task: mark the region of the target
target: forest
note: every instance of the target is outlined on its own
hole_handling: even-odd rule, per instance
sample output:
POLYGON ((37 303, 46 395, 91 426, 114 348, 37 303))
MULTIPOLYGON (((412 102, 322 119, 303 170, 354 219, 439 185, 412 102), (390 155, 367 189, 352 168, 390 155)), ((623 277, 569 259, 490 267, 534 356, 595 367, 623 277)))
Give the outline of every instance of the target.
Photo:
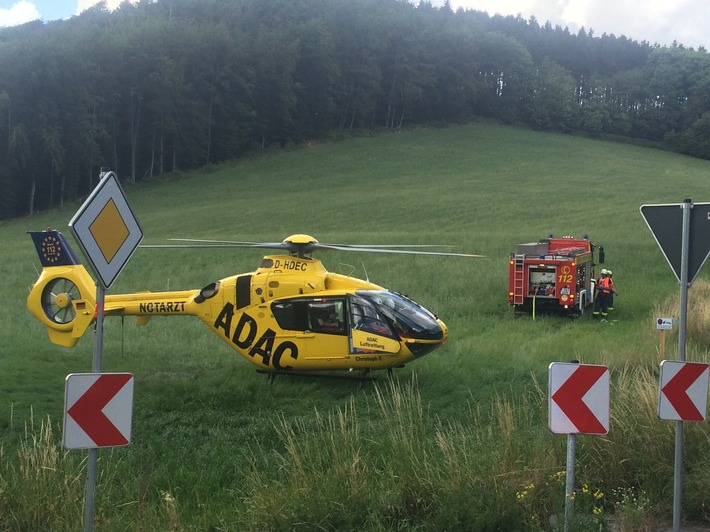
POLYGON ((67 20, 45 23, 37 21, 0 31, 0 220, 55 208, 88 194, 97 183, 101 167, 113 169, 125 182, 140 182, 165 173, 194 169, 234 159, 256 151, 285 148, 311 139, 334 138, 361 132, 463 123, 482 118, 543 130, 640 142, 710 160, 710 56, 704 48, 696 50, 675 42, 671 47, 609 34, 595 35, 592 27, 575 32, 531 18, 491 16, 484 12, 398 0, 142 0, 134 4, 127 2, 110 12, 103 3, 67 20))

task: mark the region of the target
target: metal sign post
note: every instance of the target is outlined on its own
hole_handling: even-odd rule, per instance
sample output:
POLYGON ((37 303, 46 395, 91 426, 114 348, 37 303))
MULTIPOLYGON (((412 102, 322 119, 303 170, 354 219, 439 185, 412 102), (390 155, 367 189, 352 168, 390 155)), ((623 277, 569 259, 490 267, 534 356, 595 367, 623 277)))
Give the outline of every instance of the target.
MULTIPOLYGON (((142 230, 129 205, 116 174, 110 172, 102 172, 100 182, 69 223, 72 232, 82 250, 98 280, 96 284, 96 323, 93 368, 94 373, 101 373, 103 341, 103 326, 105 299, 105 290, 111 286, 143 238, 142 230)), ((92 532, 94 527, 94 506, 97 471, 98 445, 89 449, 88 457, 85 511, 85 532, 92 532)))
POLYGON ((607 366, 580 364, 576 361, 571 363, 551 363, 549 367, 549 382, 548 421, 551 432, 568 435, 566 465, 564 530, 567 531, 574 518, 575 465, 576 461, 576 434, 607 434, 609 429, 609 372, 607 366))
POLYGON ((576 471, 575 472, 576 462, 576 433, 569 433, 567 441, 566 472, 565 487, 565 503, 564 526, 564 532, 567 532, 574 518, 574 498, 576 471))
MULTIPOLYGON (((86 532, 92 532, 94 527, 96 482, 97 476, 98 448, 90 448, 88 452, 87 477, 85 508, 84 524, 86 532)), ((105 298, 105 289, 101 283, 97 281, 96 302, 97 308, 95 338, 93 356, 92 371, 95 373, 100 373, 102 364, 103 335, 104 304, 105 298)))
MULTIPOLYGON (((678 361, 686 362, 686 345, 688 290, 698 273, 710 254, 710 203, 693 203, 689 198, 680 204, 641 205, 640 211, 654 237, 680 284, 680 305, 678 348, 678 361), (680 231, 681 237, 679 247, 678 236, 680 231)), ((674 468, 673 531, 679 532, 681 528, 682 458, 683 436, 683 420, 676 421, 674 468)))
MULTIPOLYGON (((687 198, 682 205, 682 234, 680 280, 680 306, 678 348, 678 361, 684 362, 686 358, 687 305, 688 295, 689 248, 690 226, 690 214, 693 207, 691 200, 687 198)), ((683 427, 683 421, 675 421, 674 481, 673 512, 673 532, 681 532, 682 484, 683 427)))

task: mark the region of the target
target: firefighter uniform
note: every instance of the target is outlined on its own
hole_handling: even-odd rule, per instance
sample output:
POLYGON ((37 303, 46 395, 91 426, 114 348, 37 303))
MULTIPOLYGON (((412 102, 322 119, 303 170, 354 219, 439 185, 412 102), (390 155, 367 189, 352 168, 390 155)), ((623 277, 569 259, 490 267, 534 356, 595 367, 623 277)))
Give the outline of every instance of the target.
POLYGON ((616 294, 615 285, 613 279, 613 274, 611 270, 607 270, 608 276, 610 280, 611 284, 611 290, 608 297, 608 310, 611 311, 613 310, 613 303, 615 292, 616 294))
POLYGON ((596 288, 596 294, 594 303, 593 316, 598 317, 606 318, 608 314, 609 299, 613 291, 613 282, 609 276, 607 269, 602 269, 601 276, 597 281, 596 288))

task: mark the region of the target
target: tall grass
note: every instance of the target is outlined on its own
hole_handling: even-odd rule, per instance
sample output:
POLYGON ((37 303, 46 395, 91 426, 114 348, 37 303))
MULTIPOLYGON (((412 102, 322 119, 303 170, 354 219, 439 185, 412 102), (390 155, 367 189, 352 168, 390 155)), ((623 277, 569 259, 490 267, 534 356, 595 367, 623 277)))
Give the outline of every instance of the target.
MULTIPOLYGON (((443 420, 424 409, 415 381, 376 386, 367 407, 379 409, 379 422, 365 422, 354 403, 325 417, 316 412, 318 423, 314 430, 281 418, 278 430, 288 452, 278 456, 277 479, 260 471, 257 459, 246 489, 249 493, 246 527, 263 530, 293 529, 301 525, 314 529, 403 530, 551 530, 561 525, 564 503, 565 438, 538 431, 547 396, 541 389, 515 401, 496 398, 486 409, 469 404, 466 413, 456 420, 443 420)), ((625 530, 654 529, 669 511, 673 472, 668 459, 673 453, 673 425, 659 421, 656 414, 657 393, 656 378, 647 368, 626 367, 614 375, 613 396, 617 407, 612 418, 613 430, 605 437, 580 437, 576 498, 577 514, 572 530, 605 529, 613 522, 625 530)), ((686 482, 692 488, 688 506, 690 518, 708 519, 702 498, 708 487, 707 467, 686 471, 686 482)), ((706 463, 709 453, 705 446, 710 430, 697 424, 688 431, 687 452, 698 453, 699 463, 706 463)))
POLYGON ((81 517, 84 499, 84 486, 82 475, 85 465, 79 456, 62 449, 54 434, 50 420, 44 418, 37 427, 32 417, 25 427, 17 450, 8 452, 4 447, 0 448, 1 465, 0 474, 0 528, 10 530, 75 530, 77 525, 77 517, 81 517))
MULTIPOLYGON (((415 378, 409 381, 377 383, 360 404, 353 397, 340 407, 295 421, 279 416, 274 422, 278 445, 257 443, 243 450, 248 466, 228 506, 205 504, 199 513, 170 489, 147 495, 135 481, 114 452, 101 461, 97 524, 108 530, 200 530, 210 526, 215 530, 452 530, 553 530, 560 526, 564 508, 565 439, 538 429, 545 416, 547 397, 542 387, 515 400, 498 397, 485 406, 469 402, 457 419, 442 419, 425 407, 415 378)), ((669 511, 673 471, 668 459, 673 453, 672 425, 656 419, 656 377, 648 368, 628 367, 614 374, 612 390, 615 406, 608 436, 579 438, 576 498, 577 511, 572 530, 589 530, 592 523, 605 527, 633 519, 634 527, 652 530, 669 511)), ((61 448, 48 419, 38 426, 27 426, 18 453, 11 458, 3 452, 0 473, 0 527, 5 530, 76 530, 83 515, 85 460, 61 448)), ((689 468, 684 475, 688 491, 686 510, 692 519, 709 519, 704 495, 710 487, 710 475, 706 467, 689 468)), ((686 452, 694 456, 699 464, 708 463, 710 430, 699 424, 687 429, 686 452)))
MULTIPOLYGON (((707 353, 710 348, 710 282, 705 279, 700 279, 694 283, 688 291, 686 334, 689 341, 693 342, 695 348, 707 353)), ((678 321, 680 315, 680 293, 675 293, 658 302, 654 310, 657 317, 669 317, 678 321)), ((677 340, 679 330, 677 324, 666 337, 670 340, 677 340)))
POLYGON ((522 483, 546 470, 557 467, 546 435, 530 440, 523 435, 532 433, 528 408, 539 410, 539 398, 524 398, 516 408, 501 398, 494 402, 492 412, 470 405, 460 420, 444 420, 426 411, 415 380, 403 383, 392 381, 375 387, 366 404, 358 408, 352 400, 345 408, 324 416, 316 412, 317 426, 308 430, 302 424, 280 419, 279 434, 286 445, 287 453, 279 456, 278 478, 269 478, 256 466, 249 478, 248 491, 255 494, 248 499, 247 528, 270 530, 293 529, 297 524, 316 529, 397 530, 498 529, 516 529, 521 518, 515 504, 515 493, 522 483), (377 409, 378 416, 363 416, 359 409, 377 409), (521 461, 521 452, 525 447, 531 462, 521 461))

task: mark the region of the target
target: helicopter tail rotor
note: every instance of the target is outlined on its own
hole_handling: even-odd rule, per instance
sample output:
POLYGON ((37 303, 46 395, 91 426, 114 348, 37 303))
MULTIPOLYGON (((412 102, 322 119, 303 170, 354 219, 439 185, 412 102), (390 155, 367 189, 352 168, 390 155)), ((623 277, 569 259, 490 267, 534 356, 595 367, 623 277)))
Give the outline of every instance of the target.
POLYGON ((57 231, 31 232, 43 268, 39 278, 31 288, 27 301, 28 310, 47 328, 50 339, 54 344, 72 348, 94 320, 96 304, 96 290, 94 281, 79 261, 63 235, 57 231))

